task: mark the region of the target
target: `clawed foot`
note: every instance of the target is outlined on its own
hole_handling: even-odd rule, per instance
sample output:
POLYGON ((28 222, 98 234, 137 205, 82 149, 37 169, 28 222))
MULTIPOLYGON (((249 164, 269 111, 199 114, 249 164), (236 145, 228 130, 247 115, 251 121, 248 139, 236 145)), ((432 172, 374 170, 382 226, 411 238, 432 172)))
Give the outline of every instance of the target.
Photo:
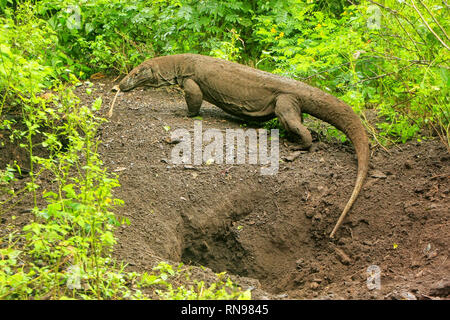
POLYGON ((295 151, 306 151, 311 152, 315 149, 313 144, 309 145, 310 146, 303 145, 300 143, 295 143, 290 146, 290 150, 295 151))
POLYGON ((199 112, 195 113, 188 112, 187 115, 187 116, 191 118, 195 117, 199 115, 199 112))
POLYGON ((308 144, 302 143, 301 139, 299 139, 298 135, 295 135, 291 133, 288 133, 287 137, 286 135, 288 147, 293 151, 312 151, 313 145, 312 143, 306 143, 308 144))

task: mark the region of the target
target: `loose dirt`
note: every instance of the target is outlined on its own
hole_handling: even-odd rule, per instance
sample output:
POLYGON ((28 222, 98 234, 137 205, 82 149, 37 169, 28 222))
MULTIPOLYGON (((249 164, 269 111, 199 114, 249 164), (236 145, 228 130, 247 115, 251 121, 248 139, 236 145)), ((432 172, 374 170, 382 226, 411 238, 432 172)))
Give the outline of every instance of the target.
MULTIPOLYGON (((450 275, 449 246, 450 242, 449 203, 450 155, 438 140, 411 142, 388 149, 373 148, 369 175, 360 195, 333 241, 328 237, 351 193, 356 175, 356 158, 351 144, 334 141, 318 141, 318 134, 312 152, 295 152, 295 145, 280 137, 280 160, 278 174, 261 176, 259 165, 204 164, 200 165, 175 165, 171 163, 171 153, 177 142, 170 139, 172 131, 185 128, 193 135, 195 119, 189 118, 182 93, 174 88, 146 90, 140 89, 118 95, 112 118, 103 125, 99 134, 102 143, 99 150, 106 166, 118 175, 122 187, 115 189, 115 197, 125 200, 125 205, 116 209, 117 214, 128 218, 132 224, 119 227, 116 233, 118 241, 114 254, 118 260, 126 262, 130 270, 149 271, 157 262, 163 260, 207 267, 195 269, 200 277, 211 278, 214 272, 226 271, 245 287, 254 287, 254 298, 296 299, 440 299, 449 297, 450 275)), ((217 129, 225 135, 226 129, 257 128, 230 116, 214 106, 204 103, 201 112, 202 130, 217 129)), ((102 95, 104 104, 101 112, 105 117, 115 93, 110 90, 114 84, 110 79, 95 82, 93 95, 85 95, 85 84, 77 89, 84 103, 90 104, 96 96, 102 95)), ((2 151, 1 166, 20 156, 8 149, 8 155, 2 151)), ((0 222, 6 226, 17 212, 9 212, 0 222)), ((27 205, 18 205, 17 210, 22 210, 27 205)))

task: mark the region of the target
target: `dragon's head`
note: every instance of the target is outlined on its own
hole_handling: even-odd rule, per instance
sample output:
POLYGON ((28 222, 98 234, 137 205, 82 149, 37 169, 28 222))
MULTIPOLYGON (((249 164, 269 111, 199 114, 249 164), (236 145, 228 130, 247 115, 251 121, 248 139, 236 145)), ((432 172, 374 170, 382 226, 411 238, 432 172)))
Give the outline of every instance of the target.
POLYGON ((158 75, 153 72, 151 63, 143 63, 136 67, 119 83, 119 87, 121 91, 128 91, 133 89, 139 86, 145 85, 146 86, 155 87, 159 86, 158 75))

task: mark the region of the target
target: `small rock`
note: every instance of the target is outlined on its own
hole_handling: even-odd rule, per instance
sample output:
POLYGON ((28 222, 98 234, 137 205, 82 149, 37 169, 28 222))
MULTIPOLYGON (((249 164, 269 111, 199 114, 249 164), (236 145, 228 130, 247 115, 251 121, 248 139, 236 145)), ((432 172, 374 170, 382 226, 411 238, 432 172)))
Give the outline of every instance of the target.
POLYGON ((430 295, 435 296, 446 297, 450 295, 450 280, 444 279, 441 280, 433 285, 432 286, 430 289, 430 295))
POLYGON ((317 263, 313 263, 310 265, 309 272, 312 273, 316 273, 320 272, 321 269, 319 264, 317 263))
POLYGON ((315 223, 317 223, 321 221, 322 219, 322 215, 319 213, 315 214, 312 218, 312 221, 315 223))
POLYGON ((373 170, 371 174, 371 177, 380 179, 384 179, 387 178, 386 174, 385 174, 382 172, 378 170, 373 170))
POLYGON ((306 191, 302 197, 302 201, 306 201, 304 202, 308 201, 311 196, 310 192, 306 191))
POLYGON ((300 260, 299 258, 296 262, 296 268, 299 272, 300 271, 303 269, 304 265, 304 260, 300 258, 300 260))
POLYGON ((413 293, 406 291, 400 293, 400 298, 401 296, 402 300, 417 300, 416 296, 413 293))
POLYGON ((312 211, 306 211, 305 214, 306 217, 310 219, 314 216, 314 212, 312 211))
POLYGON ((198 171, 200 169, 191 165, 185 165, 184 164, 183 169, 188 170, 194 170, 198 171))
POLYGON ((282 157, 282 159, 288 162, 291 162, 298 158, 301 154, 303 152, 299 151, 294 151, 296 152, 293 152, 287 156, 282 157))
POLYGON ((427 256, 426 254, 428 260, 430 260, 436 257, 438 254, 437 250, 433 250, 435 251, 432 251, 428 253, 427 252, 427 256))
POLYGON ((320 285, 316 282, 311 282, 309 286, 310 288, 310 289, 314 290, 318 289, 320 285))
POLYGON ((417 278, 422 277, 424 274, 424 270, 422 270, 420 271, 414 275, 416 279, 417 278))
POLYGON ((164 143, 165 142, 168 144, 177 144, 183 141, 180 139, 172 139, 171 137, 167 137, 164 139, 164 143))
POLYGON ((408 169, 412 169, 414 164, 414 162, 410 160, 406 160, 404 164, 405 168, 408 169))

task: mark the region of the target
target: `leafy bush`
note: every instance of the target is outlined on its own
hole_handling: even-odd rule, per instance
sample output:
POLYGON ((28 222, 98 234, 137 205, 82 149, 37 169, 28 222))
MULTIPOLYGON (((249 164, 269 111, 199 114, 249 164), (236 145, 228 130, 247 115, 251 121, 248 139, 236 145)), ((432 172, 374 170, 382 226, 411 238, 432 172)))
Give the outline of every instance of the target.
POLYGON ((252 297, 250 290, 244 291, 238 286, 223 272, 216 275, 217 281, 208 286, 203 281, 193 280, 191 285, 176 285, 174 289, 173 283, 179 283, 176 279, 185 278, 190 281, 190 272, 180 263, 175 270, 172 265, 162 262, 152 269, 155 271, 151 274, 143 273, 137 286, 141 288, 150 287, 154 287, 155 294, 162 299, 179 300, 248 300, 252 297))
POLYGON ((445 9, 439 1, 433 1, 427 5, 420 1, 421 5, 420 9, 399 1, 385 1, 383 5, 373 5, 363 2, 359 6, 351 5, 337 15, 316 10, 321 5, 299 1, 291 1, 288 11, 289 18, 279 22, 272 16, 260 16, 256 34, 264 45, 260 67, 308 82, 339 97, 352 106, 357 113, 375 108, 382 120, 376 125, 380 132, 380 141, 387 142, 384 138, 405 142, 415 136, 423 128, 431 128, 443 137, 448 137, 449 116, 448 99, 449 69, 448 65, 449 51, 442 39, 448 38, 444 30, 449 28, 445 9), (433 25, 433 29, 426 26, 433 25))
MULTIPOLYGON (((46 26, 45 22, 36 19, 25 24, 17 23, 10 17, 0 17, 0 89, 3 99, 1 107, 5 104, 5 99, 13 92, 26 96, 35 93, 49 85, 49 79, 53 74, 52 68, 46 64, 46 57, 41 53, 49 50, 56 38, 52 30, 46 26)), ((21 12, 16 16, 17 20, 31 15, 21 12)))

